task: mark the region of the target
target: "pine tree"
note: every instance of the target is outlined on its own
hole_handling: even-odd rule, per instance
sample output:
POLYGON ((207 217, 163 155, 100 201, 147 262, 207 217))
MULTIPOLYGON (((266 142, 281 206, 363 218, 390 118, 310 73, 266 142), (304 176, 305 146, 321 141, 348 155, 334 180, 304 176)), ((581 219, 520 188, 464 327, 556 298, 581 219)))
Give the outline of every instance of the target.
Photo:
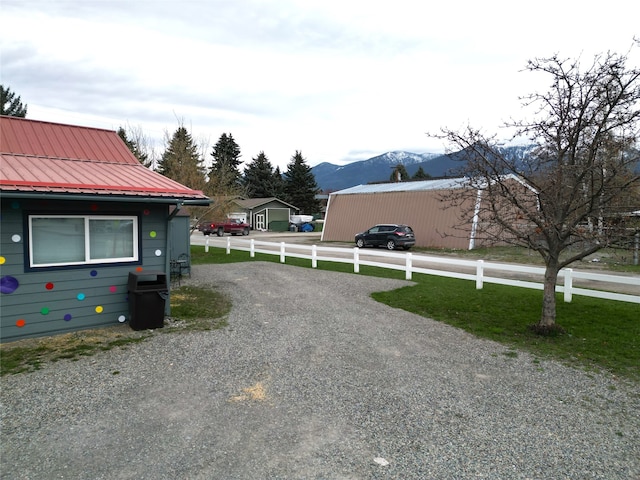
POLYGON ((15 93, 11 91, 10 87, 4 87, 4 85, 0 85, 0 114, 3 115, 25 118, 27 113, 27 104, 23 105, 21 101, 21 97, 16 95, 15 93))
POLYGON ((123 127, 119 127, 117 132, 118 136, 122 139, 134 156, 145 166, 149 167, 151 163, 146 152, 143 152, 139 145, 137 141, 129 138, 128 137, 127 133, 123 127))
POLYGON ((394 167, 394 169, 390 177, 390 182, 403 182, 409 180, 409 175, 404 165, 399 164, 394 167))
POLYGON ((274 175, 273 167, 266 156, 262 150, 245 168, 242 180, 248 197, 259 198, 276 197, 276 179, 274 175))
POLYGON ((274 192, 273 196, 280 199, 284 199, 286 197, 285 190, 285 181, 278 165, 276 167, 273 174, 274 192))
POLYGON ((214 147, 211 154, 213 159, 211 168, 209 174, 210 180, 213 179, 214 183, 219 186, 225 186, 232 187, 240 184, 241 176, 239 169, 241 152, 240 148, 233 138, 232 134, 223 133, 214 147))
POLYGON ((432 176, 424 171, 421 165, 416 172, 411 178, 413 180, 427 180, 432 178, 432 176))
POLYGON ((202 159, 198 152, 197 146, 194 142, 192 137, 188 132, 185 127, 180 126, 174 133, 171 139, 167 141, 167 146, 159 162, 157 171, 163 175, 193 189, 202 190, 205 184, 204 169, 202 165, 202 159))
POLYGON ((300 213, 307 214, 312 214, 319 213, 320 209, 320 204, 316 197, 320 190, 317 185, 314 175, 302 156, 301 152, 296 151, 288 166, 287 171, 284 175, 285 189, 285 200, 300 209, 300 213))

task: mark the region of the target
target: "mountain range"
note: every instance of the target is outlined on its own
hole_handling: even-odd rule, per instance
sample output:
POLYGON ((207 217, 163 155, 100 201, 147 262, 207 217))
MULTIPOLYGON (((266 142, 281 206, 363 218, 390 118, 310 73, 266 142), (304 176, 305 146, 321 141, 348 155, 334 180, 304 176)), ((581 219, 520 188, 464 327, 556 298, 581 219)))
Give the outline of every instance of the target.
MULTIPOLYGON (((455 175, 456 170, 463 166, 461 162, 461 155, 457 152, 449 154, 435 153, 414 153, 403 151, 392 151, 366 160, 350 163, 342 166, 324 162, 314 166, 311 170, 315 177, 316 183, 321 190, 326 192, 340 190, 362 184, 388 182, 393 170, 397 165, 402 164, 410 176, 414 175, 421 166, 425 173, 435 178, 455 175)), ((522 156, 530 148, 525 146, 505 147, 506 154, 522 156)))

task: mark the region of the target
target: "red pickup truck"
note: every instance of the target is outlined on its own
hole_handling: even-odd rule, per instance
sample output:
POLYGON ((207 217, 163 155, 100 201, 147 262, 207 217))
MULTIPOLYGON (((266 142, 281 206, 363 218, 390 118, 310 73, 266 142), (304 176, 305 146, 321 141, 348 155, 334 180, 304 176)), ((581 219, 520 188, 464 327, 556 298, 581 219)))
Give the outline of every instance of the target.
POLYGON ((202 232, 205 235, 210 235, 211 233, 215 233, 219 236, 223 236, 225 232, 234 235, 249 235, 250 230, 250 226, 238 219, 228 219, 223 222, 205 222, 198 224, 198 230, 202 232))

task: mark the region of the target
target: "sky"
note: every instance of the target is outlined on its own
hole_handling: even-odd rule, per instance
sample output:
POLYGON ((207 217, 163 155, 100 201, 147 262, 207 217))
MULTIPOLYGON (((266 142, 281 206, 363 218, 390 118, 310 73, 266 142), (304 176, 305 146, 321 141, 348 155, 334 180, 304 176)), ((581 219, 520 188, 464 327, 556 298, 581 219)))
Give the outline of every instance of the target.
MULTIPOLYGON (((422 153, 442 153, 448 146, 433 136, 443 128, 464 128, 467 124, 506 140, 511 133, 503 123, 526 116, 520 97, 549 89, 550 78, 524 70, 528 60, 556 55, 590 64, 595 54, 606 52, 628 53, 635 36, 640 38, 640 3, 627 0, 540 0, 533 2, 458 0, 441 1, 411 0, 0 0, 0 79, 29 106, 26 118, 115 130, 121 126, 143 132, 161 154, 168 138, 183 124, 210 160, 210 151, 223 133, 232 134, 246 163, 263 151, 273 166, 284 170, 297 150, 311 167, 323 162, 339 165, 398 150, 422 153)), ((630 52, 629 64, 638 68, 640 47, 630 52)))

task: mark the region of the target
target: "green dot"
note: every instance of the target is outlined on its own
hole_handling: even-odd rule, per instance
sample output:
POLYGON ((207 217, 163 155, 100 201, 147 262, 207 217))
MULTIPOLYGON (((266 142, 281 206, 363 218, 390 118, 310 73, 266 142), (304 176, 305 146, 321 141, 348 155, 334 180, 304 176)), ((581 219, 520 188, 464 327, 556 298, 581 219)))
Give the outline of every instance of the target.
POLYGON ((50 314, 49 313, 49 308, 45 307, 44 306, 41 310, 41 314, 44 315, 50 314))
POLYGON ((157 237, 156 236, 156 232, 155 231, 151 231, 150 233, 150 237, 153 238, 157 237))

